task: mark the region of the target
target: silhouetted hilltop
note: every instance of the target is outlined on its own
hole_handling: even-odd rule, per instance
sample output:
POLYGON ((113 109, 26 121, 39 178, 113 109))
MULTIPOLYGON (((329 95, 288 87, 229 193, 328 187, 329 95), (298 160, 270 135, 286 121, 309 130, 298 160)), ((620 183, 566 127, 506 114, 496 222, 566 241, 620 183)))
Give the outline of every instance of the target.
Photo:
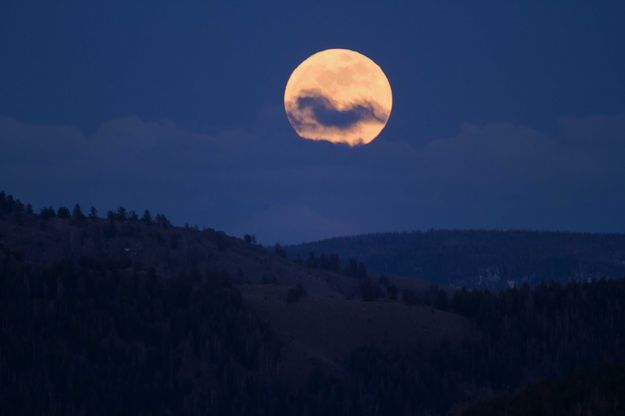
POLYGON ((425 279, 442 285, 477 288, 502 288, 527 283, 532 284, 551 281, 585 281, 591 279, 625 277, 625 234, 596 234, 532 231, 438 230, 402 233, 386 233, 336 238, 286 247, 286 251, 291 258, 305 258, 310 252, 336 254, 343 259, 354 258, 364 263, 369 270, 390 274, 425 279))
POLYGON ((179 227, 172 226, 164 215, 151 215, 148 210, 140 216, 121 208, 102 217, 98 216, 97 212, 85 213, 78 207, 70 208, 44 208, 37 215, 26 205, 2 193, 0 201, 6 209, 0 211, 0 243, 23 256, 28 263, 47 265, 63 260, 67 260, 94 268, 111 266, 123 268, 153 268, 160 273, 174 276, 195 270, 226 272, 229 280, 236 284, 249 283, 278 283, 292 286, 305 277, 307 288, 310 292, 341 295, 355 292, 353 279, 342 278, 329 272, 304 268, 256 244, 252 236, 242 239, 229 236, 222 232, 207 228, 201 230, 191 226, 179 227))

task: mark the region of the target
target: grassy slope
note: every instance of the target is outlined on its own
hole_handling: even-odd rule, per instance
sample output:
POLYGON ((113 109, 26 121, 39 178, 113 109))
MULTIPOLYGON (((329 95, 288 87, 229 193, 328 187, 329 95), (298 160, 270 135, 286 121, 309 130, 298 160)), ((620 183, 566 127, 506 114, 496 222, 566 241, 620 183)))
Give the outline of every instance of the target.
POLYGON ((382 301, 365 302, 358 300, 350 300, 313 294, 307 295, 296 303, 286 303, 286 291, 284 287, 269 285, 247 285, 240 287, 245 299, 276 332, 285 344, 292 364, 296 366, 300 374, 311 369, 311 360, 326 364, 335 374, 340 376, 343 362, 350 352, 361 346, 369 346, 392 351, 416 351, 425 355, 445 341, 458 342, 472 329, 469 321, 462 317, 425 306, 407 306, 398 302, 382 301))

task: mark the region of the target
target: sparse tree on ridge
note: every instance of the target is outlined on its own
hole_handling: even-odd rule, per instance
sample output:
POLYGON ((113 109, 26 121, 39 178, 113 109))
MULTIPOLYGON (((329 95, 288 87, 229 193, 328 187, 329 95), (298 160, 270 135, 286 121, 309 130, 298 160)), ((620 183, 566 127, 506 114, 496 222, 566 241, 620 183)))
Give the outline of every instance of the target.
POLYGON ((153 223, 152 222, 152 216, 149 210, 146 209, 143 214, 141 218, 141 221, 147 224, 153 223))
POLYGON ((77 220, 81 220, 85 219, 85 216, 82 211, 79 204, 77 202, 73 208, 72 217, 77 220))
POLYGON ((119 207, 116 214, 117 220, 122 221, 126 221, 127 217, 127 210, 123 207, 119 207))

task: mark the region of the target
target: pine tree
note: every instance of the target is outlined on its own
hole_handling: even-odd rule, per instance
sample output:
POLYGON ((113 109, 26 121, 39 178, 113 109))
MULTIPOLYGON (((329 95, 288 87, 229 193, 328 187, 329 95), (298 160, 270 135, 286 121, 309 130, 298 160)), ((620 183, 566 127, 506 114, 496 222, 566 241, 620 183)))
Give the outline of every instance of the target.
POLYGON ((82 211, 79 204, 77 202, 73 208, 72 217, 77 220, 81 220, 85 219, 85 216, 82 211))
POLYGON ((150 211, 146 209, 143 214, 141 218, 141 221, 147 224, 153 223, 152 222, 152 217, 150 211))
POLYGON ((69 209, 65 207, 59 207, 57 211, 57 217, 65 219, 70 218, 71 215, 69 209))

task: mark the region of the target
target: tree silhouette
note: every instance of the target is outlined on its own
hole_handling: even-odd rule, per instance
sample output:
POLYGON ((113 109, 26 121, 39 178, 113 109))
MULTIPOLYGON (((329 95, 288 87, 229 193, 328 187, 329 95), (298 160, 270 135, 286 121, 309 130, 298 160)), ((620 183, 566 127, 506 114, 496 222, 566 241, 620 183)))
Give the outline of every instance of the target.
POLYGON ((152 217, 150 211, 146 209, 143 214, 140 220, 147 224, 151 224, 152 222, 152 217))
POLYGON ((55 210, 51 207, 44 207, 46 208, 42 208, 39 215, 40 215, 40 218, 44 219, 44 220, 52 218, 56 216, 56 214, 55 210))
POLYGON ((119 207, 117 210, 116 215, 116 219, 119 221, 126 221, 127 219, 127 210, 123 207, 119 207))
POLYGON ((279 243, 276 243, 274 247, 274 253, 280 257, 285 258, 287 257, 286 251, 284 249, 279 243))
POLYGON ((76 203, 73 209, 72 213, 72 217, 76 220, 81 220, 85 219, 85 216, 82 211, 79 204, 77 203, 76 203))
POLYGON ((65 219, 70 218, 71 215, 69 209, 65 207, 59 207, 57 211, 57 216, 60 218, 65 219))
POLYGON ((170 226, 171 225, 167 217, 163 214, 158 214, 155 216, 155 220, 156 224, 160 226, 165 228, 170 226))

